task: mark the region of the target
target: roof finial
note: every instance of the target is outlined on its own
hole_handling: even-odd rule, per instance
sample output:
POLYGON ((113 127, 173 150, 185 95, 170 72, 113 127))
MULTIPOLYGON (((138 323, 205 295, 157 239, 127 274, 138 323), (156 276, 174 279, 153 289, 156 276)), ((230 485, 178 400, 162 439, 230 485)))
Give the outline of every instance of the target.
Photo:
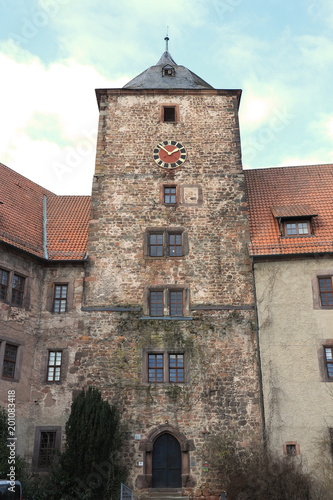
POLYGON ((167 26, 167 33, 165 38, 164 39, 166 42, 166 52, 168 52, 168 46, 169 38, 168 34, 169 26, 167 26))

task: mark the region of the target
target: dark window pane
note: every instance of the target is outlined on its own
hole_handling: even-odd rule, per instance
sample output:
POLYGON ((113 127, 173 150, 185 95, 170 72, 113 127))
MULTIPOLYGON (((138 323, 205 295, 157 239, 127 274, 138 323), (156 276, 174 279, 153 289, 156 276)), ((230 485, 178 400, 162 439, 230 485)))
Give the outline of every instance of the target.
POLYGON ((163 292, 161 291, 151 291, 150 294, 150 315, 153 316, 163 316, 163 292))
POLYGON ((9 275, 8 271, 2 270, 0 268, 0 298, 1 300, 5 300, 7 296, 8 286, 9 275))
POLYGON ((180 234, 169 234, 169 255, 172 256, 181 256, 182 254, 182 235, 180 234))
POLYGON ((176 187, 164 187, 164 203, 167 204, 175 204, 176 202, 176 187))
POLYGON ((6 377, 10 378, 14 378, 15 372, 16 360, 18 347, 10 344, 6 344, 5 349, 3 365, 3 376, 6 377))
POLYGON ((155 257, 159 256, 163 256, 163 233, 151 233, 149 236, 149 249, 150 247, 149 255, 155 257))
POLYGON ((321 304, 323 306, 333 306, 333 295, 332 278, 318 278, 319 285, 319 289, 321 304))
POLYGON ((163 354, 149 354, 148 357, 148 381, 151 382, 163 382, 163 354))
POLYGON ((286 231, 287 235, 296 235, 297 233, 296 228, 296 224, 294 223, 287 223, 286 226, 286 231))
POLYGON ((171 291, 170 294, 170 316, 182 316, 183 314, 183 292, 181 291, 171 291))
POLYGON ((60 313, 66 312, 67 308, 67 298, 68 286, 67 284, 65 285, 55 285, 54 296, 54 301, 53 312, 60 313))
POLYGON ((298 234, 302 235, 303 234, 308 234, 309 232, 308 225, 309 224, 305 222, 303 223, 298 223, 298 234))
POLYGON ((24 278, 20 276, 15 275, 13 276, 12 293, 12 304, 19 306, 23 304, 24 283, 24 278))
POLYGON ((38 465, 41 469, 49 466, 52 464, 55 452, 56 438, 56 432, 41 432, 40 441, 40 445, 38 461, 38 465))
POLYGON ((327 371, 327 375, 329 378, 333 378, 333 347, 326 347, 325 350, 325 355, 327 371))
POLYGON ((176 112, 175 107, 164 107, 164 121, 167 122, 174 122, 176 118, 176 112))
POLYGON ((62 352, 60 351, 50 351, 49 353, 48 364, 47 377, 47 381, 54 382, 59 382, 60 380, 61 370, 62 352))
POLYGON ((169 354, 169 381, 175 383, 184 382, 184 355, 182 354, 169 354))
POLYGON ((288 444, 290 445, 286 445, 286 451, 288 456, 295 456, 296 454, 296 445, 294 444, 288 444))

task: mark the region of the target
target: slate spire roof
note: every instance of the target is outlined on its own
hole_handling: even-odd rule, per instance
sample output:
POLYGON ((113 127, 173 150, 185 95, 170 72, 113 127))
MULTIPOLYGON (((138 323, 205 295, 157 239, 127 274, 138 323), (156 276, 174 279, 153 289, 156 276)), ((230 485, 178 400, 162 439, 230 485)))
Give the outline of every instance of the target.
POLYGON ((177 64, 172 57, 170 53, 166 50, 162 55, 156 65, 150 67, 126 84, 123 88, 132 89, 164 89, 168 88, 175 89, 212 89, 214 88, 197 75, 185 67, 177 64), (170 74, 168 74, 168 69, 170 70, 170 74))

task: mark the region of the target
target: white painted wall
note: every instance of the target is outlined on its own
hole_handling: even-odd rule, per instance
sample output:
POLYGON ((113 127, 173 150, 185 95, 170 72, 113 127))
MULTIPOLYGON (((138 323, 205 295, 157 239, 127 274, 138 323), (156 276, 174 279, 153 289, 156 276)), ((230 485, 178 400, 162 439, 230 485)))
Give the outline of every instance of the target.
POLYGON ((299 443, 302 461, 312 470, 322 468, 326 462, 331 467, 332 458, 329 442, 329 427, 333 427, 333 380, 329 381, 325 380, 323 344, 333 340, 333 310, 324 310, 320 308, 316 295, 317 275, 325 273, 333 275, 333 259, 311 258, 294 260, 281 260, 274 262, 255 262, 255 276, 258 310, 261 365, 263 379, 264 407, 268 441, 271 448, 282 456, 284 443, 290 441, 299 443))

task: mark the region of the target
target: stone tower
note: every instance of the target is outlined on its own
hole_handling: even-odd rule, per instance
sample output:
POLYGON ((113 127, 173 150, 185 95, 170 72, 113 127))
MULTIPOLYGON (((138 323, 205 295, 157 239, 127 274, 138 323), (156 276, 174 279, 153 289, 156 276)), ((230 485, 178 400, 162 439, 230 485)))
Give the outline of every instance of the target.
POLYGON ((249 239, 244 179, 242 170, 238 114, 241 91, 215 89, 188 69, 177 64, 166 50, 158 62, 120 89, 97 89, 97 96, 100 112, 96 165, 92 197, 92 215, 88 245, 88 270, 85 282, 83 334, 85 351, 78 368, 83 384, 97 386, 110 401, 118 401, 123 407, 129 427, 129 440, 125 458, 131 471, 128 485, 140 496, 150 488, 176 488, 195 496, 216 496, 221 488, 207 460, 207 445, 218 434, 233 435, 239 441, 260 433, 261 425, 256 349, 254 303, 250 262, 246 245, 249 239))

